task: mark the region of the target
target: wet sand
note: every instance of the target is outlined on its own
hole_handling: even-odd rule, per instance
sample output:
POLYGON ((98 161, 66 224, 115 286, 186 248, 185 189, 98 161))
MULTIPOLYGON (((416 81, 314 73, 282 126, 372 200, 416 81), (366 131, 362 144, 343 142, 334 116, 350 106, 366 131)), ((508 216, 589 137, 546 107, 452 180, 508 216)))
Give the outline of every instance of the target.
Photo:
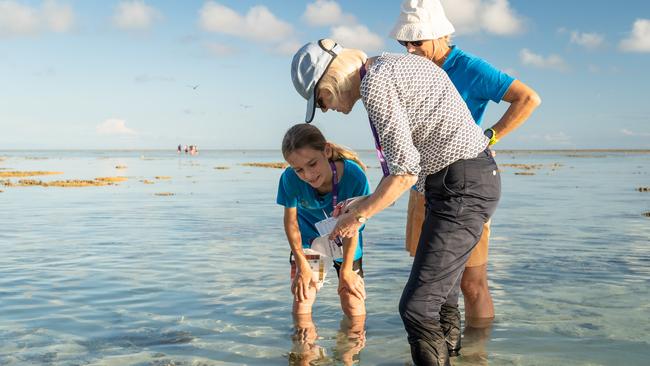
POLYGON ((248 163, 243 163, 240 165, 246 166, 257 167, 270 168, 285 169, 288 165, 288 163, 284 162, 246 162, 248 163))
POLYGON ((54 175, 63 174, 63 172, 49 171, 0 171, 0 178, 19 177, 37 176, 50 175, 54 175))

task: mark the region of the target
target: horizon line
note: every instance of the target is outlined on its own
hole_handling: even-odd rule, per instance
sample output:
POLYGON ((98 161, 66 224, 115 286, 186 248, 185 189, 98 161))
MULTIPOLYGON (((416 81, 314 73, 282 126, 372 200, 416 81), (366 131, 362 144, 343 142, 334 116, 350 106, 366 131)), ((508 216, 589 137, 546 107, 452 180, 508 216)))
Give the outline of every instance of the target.
MULTIPOLYGON (((650 148, 646 149, 621 149, 617 148, 609 149, 597 149, 586 148, 582 149, 502 149, 491 149, 497 152, 505 153, 514 152, 646 152, 650 153, 650 148)), ((60 149, 53 148, 49 149, 0 149, 0 152, 8 152, 13 151, 17 152, 44 151, 165 151, 176 152, 176 149, 152 148, 138 149, 140 148, 109 148, 99 149, 95 148, 89 149, 60 149)), ((280 151, 279 149, 251 148, 238 149, 232 148, 223 149, 215 148, 199 149, 199 151, 226 151, 230 152, 243 151, 280 151)), ((375 149, 353 149, 354 151, 361 152, 375 152, 375 149)))

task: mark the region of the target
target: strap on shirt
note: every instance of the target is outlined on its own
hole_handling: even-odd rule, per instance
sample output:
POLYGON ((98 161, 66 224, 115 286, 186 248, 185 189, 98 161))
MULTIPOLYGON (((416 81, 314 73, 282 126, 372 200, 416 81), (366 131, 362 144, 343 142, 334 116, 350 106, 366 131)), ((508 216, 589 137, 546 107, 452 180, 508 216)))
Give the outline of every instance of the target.
MULTIPOLYGON (((384 177, 390 176, 390 172, 381 146, 379 141, 378 134, 372 120, 368 117, 371 129, 375 142, 375 146, 377 155, 381 165, 384 177)), ((365 63, 363 63, 360 69, 360 76, 361 82, 366 74, 366 70, 365 63)))

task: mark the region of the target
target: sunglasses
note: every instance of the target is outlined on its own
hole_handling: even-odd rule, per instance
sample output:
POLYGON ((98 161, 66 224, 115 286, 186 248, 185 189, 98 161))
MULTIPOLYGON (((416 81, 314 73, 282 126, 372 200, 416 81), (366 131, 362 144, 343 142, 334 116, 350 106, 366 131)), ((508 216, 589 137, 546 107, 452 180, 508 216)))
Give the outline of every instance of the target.
POLYGON ((407 47, 409 43, 413 46, 415 47, 419 47, 422 46, 423 42, 424 41, 418 40, 420 41, 406 41, 398 40, 398 43, 404 47, 407 47))

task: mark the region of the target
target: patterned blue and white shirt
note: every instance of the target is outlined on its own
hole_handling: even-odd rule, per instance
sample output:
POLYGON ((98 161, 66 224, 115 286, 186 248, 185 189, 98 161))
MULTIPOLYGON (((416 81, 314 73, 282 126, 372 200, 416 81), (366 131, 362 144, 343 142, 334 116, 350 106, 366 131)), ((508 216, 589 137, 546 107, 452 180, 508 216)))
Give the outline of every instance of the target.
POLYGON ((420 56, 408 54, 383 54, 373 62, 361 83, 361 96, 369 117, 377 132, 380 144, 385 155, 390 174, 397 175, 411 174, 418 175, 417 189, 423 193, 426 176, 437 172, 458 160, 474 158, 487 147, 489 140, 475 123, 465 103, 445 72, 429 60, 420 56))

